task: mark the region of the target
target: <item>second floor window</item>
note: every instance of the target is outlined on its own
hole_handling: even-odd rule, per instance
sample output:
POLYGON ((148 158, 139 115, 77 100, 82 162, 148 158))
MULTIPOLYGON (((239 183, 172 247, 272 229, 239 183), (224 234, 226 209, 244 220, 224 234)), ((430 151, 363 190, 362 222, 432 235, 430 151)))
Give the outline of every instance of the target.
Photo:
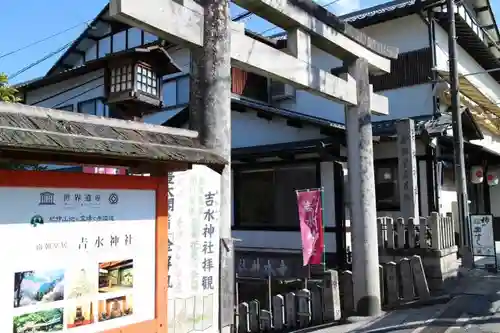
POLYGON ((101 98, 94 98, 96 99, 92 99, 84 101, 78 103, 78 106, 77 111, 80 113, 88 114, 106 117, 109 116, 109 112, 108 107, 101 98))
POLYGON ((166 107, 171 107, 175 106, 182 105, 189 103, 189 98, 190 88, 189 86, 190 82, 189 75, 184 75, 165 80, 163 84, 163 102, 166 107))

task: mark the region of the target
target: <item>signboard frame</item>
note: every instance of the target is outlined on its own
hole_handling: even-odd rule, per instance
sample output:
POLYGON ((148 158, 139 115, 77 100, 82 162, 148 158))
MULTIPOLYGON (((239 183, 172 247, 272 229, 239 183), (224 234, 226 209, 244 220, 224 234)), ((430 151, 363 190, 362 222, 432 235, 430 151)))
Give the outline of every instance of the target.
MULTIPOLYGON (((473 257, 494 257, 495 267, 496 271, 498 269, 498 265, 496 253, 496 242, 495 242, 493 233, 494 231, 493 225, 494 221, 493 219, 493 215, 489 214, 470 214, 469 217, 469 230, 471 241, 471 248, 473 257), (493 255, 483 254, 475 254, 474 240, 474 236, 473 221, 476 218, 485 218, 483 217, 487 217, 490 219, 491 223, 491 233, 492 245, 493 255)), ((474 266, 476 266, 475 263, 474 266)))
POLYGON ((50 188, 73 188, 102 190, 106 189, 127 190, 154 190, 156 194, 156 221, 155 278, 155 319, 104 331, 99 333, 151 333, 166 329, 167 325, 168 273, 168 193, 166 177, 142 177, 96 174, 73 173, 37 171, 0 170, 0 187, 50 188))

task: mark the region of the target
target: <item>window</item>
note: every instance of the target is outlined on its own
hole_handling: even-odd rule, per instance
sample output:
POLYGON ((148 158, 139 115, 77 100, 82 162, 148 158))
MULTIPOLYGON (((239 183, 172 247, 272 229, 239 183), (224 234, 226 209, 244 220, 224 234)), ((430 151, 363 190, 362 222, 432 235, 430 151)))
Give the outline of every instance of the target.
POLYGON ((310 164, 299 165, 256 170, 247 170, 235 171, 234 177, 235 185, 234 199, 236 203, 236 225, 247 227, 271 226, 272 227, 299 228, 298 211, 296 200, 296 190, 319 187, 319 184, 316 173, 316 165, 310 164))
POLYGON ((144 44, 146 44, 154 42, 158 40, 158 37, 150 33, 146 32, 144 32, 144 44))
POLYGON ((57 110, 70 111, 70 112, 74 111, 74 107, 73 104, 69 104, 67 105, 61 106, 56 108, 57 110))
POLYGON ((111 37, 108 36, 100 40, 99 41, 99 52, 98 56, 99 58, 103 57, 107 55, 111 52, 111 37))
POLYGON ((127 35, 128 41, 128 48, 133 48, 141 45, 142 41, 142 33, 140 29, 138 28, 130 28, 128 31, 128 37, 127 35))
POLYGON ((81 113, 100 116, 107 117, 109 116, 109 111, 108 107, 103 101, 101 98, 96 98, 78 103, 78 105, 77 109, 79 113, 81 113))
POLYGON ((150 67, 140 64, 136 65, 136 89, 141 91, 141 92, 149 94, 158 97, 158 88, 159 82, 156 74, 150 67))
POLYGON ((97 43, 93 43, 92 46, 89 47, 85 53, 85 61, 89 61, 94 60, 97 58, 97 43))
POLYGON ((126 31, 122 31, 115 34, 112 39, 112 48, 113 52, 117 52, 122 51, 126 49, 126 39, 127 39, 126 35, 126 31))
POLYGON ((110 92, 112 93, 119 92, 132 89, 133 82, 132 77, 132 65, 128 64, 123 66, 111 69, 111 77, 110 92))
POLYGON ((399 209, 400 205, 400 198, 398 182, 398 164, 397 160, 392 161, 375 161, 375 176, 376 190, 377 210, 390 210, 399 209))
POLYGON ((190 80, 188 75, 183 75, 183 76, 172 78, 174 79, 169 79, 164 82, 162 90, 163 92, 163 100, 166 107, 172 106, 181 105, 189 103, 189 84, 190 80))

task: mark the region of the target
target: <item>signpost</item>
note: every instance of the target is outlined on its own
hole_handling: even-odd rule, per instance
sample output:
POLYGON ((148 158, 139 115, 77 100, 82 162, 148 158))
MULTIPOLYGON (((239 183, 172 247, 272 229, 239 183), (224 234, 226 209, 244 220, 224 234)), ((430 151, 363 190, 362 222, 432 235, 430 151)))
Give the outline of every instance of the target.
MULTIPOLYGON (((472 248, 472 254, 475 259, 479 257, 483 259, 488 259, 476 266, 484 267, 494 265, 496 270, 498 267, 496 249, 493 232, 493 215, 470 215, 470 236, 472 248)), ((476 259, 473 263, 476 265, 476 259)))
POLYGON ((168 307, 169 329, 173 332, 218 332, 218 317, 219 245, 220 193, 220 175, 207 167, 196 165, 191 170, 169 173, 169 221, 170 225, 169 234, 169 284, 168 307))

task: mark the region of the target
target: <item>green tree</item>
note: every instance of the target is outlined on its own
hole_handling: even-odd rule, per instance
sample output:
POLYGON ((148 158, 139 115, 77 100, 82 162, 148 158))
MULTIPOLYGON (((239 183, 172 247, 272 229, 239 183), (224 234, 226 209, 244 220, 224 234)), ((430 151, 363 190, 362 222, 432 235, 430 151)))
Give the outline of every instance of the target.
POLYGON ((20 99, 16 95, 18 91, 13 87, 8 84, 8 76, 4 73, 0 73, 0 100, 6 102, 18 102, 19 100, 20 99))

